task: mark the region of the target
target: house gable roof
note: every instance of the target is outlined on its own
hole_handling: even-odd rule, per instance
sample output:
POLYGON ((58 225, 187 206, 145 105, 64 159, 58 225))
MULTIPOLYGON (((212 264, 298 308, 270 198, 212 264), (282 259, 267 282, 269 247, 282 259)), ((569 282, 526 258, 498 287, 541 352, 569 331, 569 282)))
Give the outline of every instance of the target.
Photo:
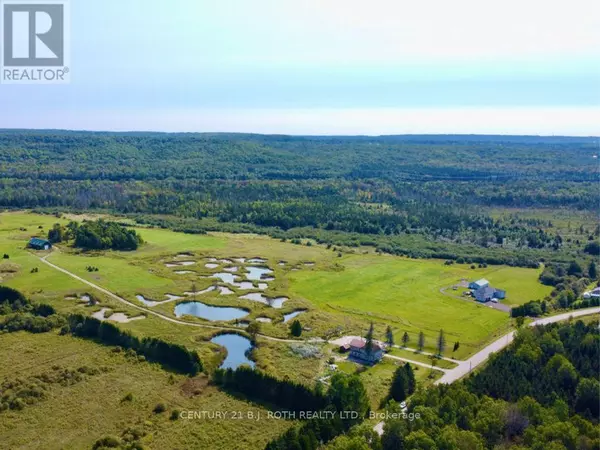
MULTIPOLYGON (((362 339, 353 339, 350 343, 350 347, 354 349, 363 349, 366 345, 366 340, 362 339)), ((382 346, 376 342, 374 340, 373 345, 373 350, 382 350, 382 346)))

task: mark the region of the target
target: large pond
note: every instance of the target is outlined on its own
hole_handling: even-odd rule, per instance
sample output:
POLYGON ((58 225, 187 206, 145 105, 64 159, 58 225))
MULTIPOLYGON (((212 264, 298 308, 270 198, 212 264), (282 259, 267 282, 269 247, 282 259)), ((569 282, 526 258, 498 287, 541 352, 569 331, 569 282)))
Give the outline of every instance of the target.
POLYGON ((242 365, 248 365, 253 368, 255 367, 255 363, 249 359, 246 355, 252 348, 252 344, 250 340, 242 336, 235 334, 223 334, 212 339, 211 342, 226 348, 227 352, 227 357, 219 368, 226 369, 232 368, 231 369, 235 370, 242 365))
POLYGON ((210 306, 200 302, 187 302, 178 304, 175 308, 175 314, 178 318, 185 315, 189 315, 212 321, 228 321, 242 318, 248 315, 250 313, 243 309, 232 307, 222 307, 210 306))

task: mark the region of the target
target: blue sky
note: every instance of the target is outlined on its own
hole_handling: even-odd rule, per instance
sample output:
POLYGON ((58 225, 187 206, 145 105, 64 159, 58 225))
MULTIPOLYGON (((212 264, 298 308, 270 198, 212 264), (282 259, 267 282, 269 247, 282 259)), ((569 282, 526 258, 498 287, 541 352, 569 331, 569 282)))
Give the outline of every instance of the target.
POLYGON ((0 127, 183 131, 230 131, 305 134, 498 133, 600 135, 600 7, 595 0, 539 0, 491 2, 468 0, 410 2, 397 0, 164 0, 72 0, 72 83, 65 86, 30 86, 0 85, 0 127))

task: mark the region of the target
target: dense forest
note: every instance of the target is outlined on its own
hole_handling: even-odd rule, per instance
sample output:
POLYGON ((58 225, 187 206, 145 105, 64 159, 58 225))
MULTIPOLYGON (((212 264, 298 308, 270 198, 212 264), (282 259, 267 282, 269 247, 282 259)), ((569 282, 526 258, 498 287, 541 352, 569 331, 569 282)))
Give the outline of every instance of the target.
MULTIPOLYGON (((66 210, 101 210, 172 225, 164 216, 196 222, 183 228, 189 231, 254 231, 287 238, 306 237, 343 245, 373 244, 386 252, 417 257, 470 258, 475 262, 534 265, 543 258, 565 261, 563 237, 552 231, 552 224, 516 218, 495 219, 486 212, 490 207, 565 208, 596 214, 598 167, 596 138, 556 138, 477 136, 300 137, 233 134, 88 133, 78 132, 0 130, 0 207, 66 210)), ((578 244, 582 249, 590 237, 597 240, 598 230, 584 230, 578 244)))

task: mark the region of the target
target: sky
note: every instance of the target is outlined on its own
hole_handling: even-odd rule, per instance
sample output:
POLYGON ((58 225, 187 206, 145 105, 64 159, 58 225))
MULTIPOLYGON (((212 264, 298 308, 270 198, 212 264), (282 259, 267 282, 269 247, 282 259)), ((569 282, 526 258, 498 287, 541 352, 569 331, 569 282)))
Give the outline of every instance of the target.
POLYGON ((49 128, 123 131, 138 130, 215 132, 220 131, 293 134, 367 134, 454 133, 570 135, 600 135, 600 1, 591 0, 505 0, 496 3, 477 0, 209 0, 71 0, 71 83, 67 85, 0 85, 0 128, 49 128))

